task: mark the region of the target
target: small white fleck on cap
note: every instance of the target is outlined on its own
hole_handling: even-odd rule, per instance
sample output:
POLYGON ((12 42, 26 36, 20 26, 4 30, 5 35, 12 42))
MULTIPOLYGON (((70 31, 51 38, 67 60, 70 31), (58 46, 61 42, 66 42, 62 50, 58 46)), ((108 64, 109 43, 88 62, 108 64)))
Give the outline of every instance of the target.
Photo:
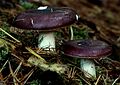
POLYGON ((76 15, 76 20, 77 20, 81 17, 79 15, 76 15))
POLYGON ((47 9, 48 6, 42 6, 38 7, 38 10, 43 10, 47 9))

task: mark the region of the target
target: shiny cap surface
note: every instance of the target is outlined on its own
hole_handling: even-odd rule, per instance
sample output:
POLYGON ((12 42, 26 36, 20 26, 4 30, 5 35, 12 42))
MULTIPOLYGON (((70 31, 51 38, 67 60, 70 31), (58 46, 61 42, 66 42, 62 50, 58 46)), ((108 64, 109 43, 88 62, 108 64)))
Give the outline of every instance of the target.
POLYGON ((68 56, 80 58, 82 58, 95 59, 105 57, 111 54, 112 52, 112 47, 106 43, 102 41, 98 40, 93 40, 87 39, 89 40, 72 40, 65 42, 62 46, 62 53, 68 56))
POLYGON ((66 7, 48 7, 45 9, 41 10, 35 9, 37 10, 28 10, 22 13, 21 13, 17 16, 16 17, 14 20, 12 25, 16 27, 21 29, 25 29, 30 30, 28 29, 34 30, 49 31, 59 29, 57 28, 73 24, 76 20, 76 13, 73 9, 66 7))

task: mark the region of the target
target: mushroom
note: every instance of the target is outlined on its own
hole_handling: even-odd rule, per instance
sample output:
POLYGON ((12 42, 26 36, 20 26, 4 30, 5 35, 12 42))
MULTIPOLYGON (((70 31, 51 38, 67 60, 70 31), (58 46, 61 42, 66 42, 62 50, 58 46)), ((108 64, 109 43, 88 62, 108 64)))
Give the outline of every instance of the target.
POLYGON ((55 38, 54 31, 58 30, 61 27, 67 26, 72 24, 76 21, 78 17, 76 13, 73 9, 66 7, 50 7, 44 6, 46 7, 40 7, 37 9, 32 10, 28 10, 20 14, 15 18, 13 22, 13 26, 14 26, 21 29, 32 30, 40 30, 41 32, 39 36, 38 42, 38 46, 39 48, 43 48, 45 50, 49 50, 54 51, 55 47, 55 38))
POLYGON ((102 41, 98 40, 87 39, 83 40, 71 40, 64 43, 63 43, 61 52, 65 55, 76 58, 81 58, 80 63, 81 68, 84 72, 84 75, 88 78, 96 78, 96 74, 95 65, 93 59, 98 59, 109 56, 112 52, 112 47, 106 43, 102 41))

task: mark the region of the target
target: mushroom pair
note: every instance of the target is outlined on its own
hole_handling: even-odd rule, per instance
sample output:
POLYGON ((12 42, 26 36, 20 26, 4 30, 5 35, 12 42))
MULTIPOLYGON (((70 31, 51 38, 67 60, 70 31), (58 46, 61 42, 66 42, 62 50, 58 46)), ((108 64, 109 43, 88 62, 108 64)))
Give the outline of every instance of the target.
POLYGON ((71 40, 64 43, 63 42, 62 49, 62 53, 67 56, 69 56, 74 58, 78 58, 82 59, 80 61, 81 70, 82 69, 86 77, 91 78, 96 78, 96 74, 95 65, 93 59, 98 59, 109 56, 112 52, 112 47, 106 43, 102 41, 98 40, 84 39, 86 40, 71 40))
POLYGON ((39 36, 38 42, 38 46, 39 48, 43 48, 45 50, 49 50, 54 51, 55 47, 55 40, 54 31, 59 30, 61 26, 62 27, 67 26, 73 24, 77 19, 78 18, 76 12, 70 8, 66 7, 50 7, 44 6, 46 7, 40 7, 37 9, 32 10, 28 10, 20 14, 15 18, 13 22, 13 26, 14 26, 21 29, 28 30, 39 30, 41 32, 39 36))
MULTIPOLYGON (((44 6, 46 7, 41 7, 35 10, 28 10, 20 14, 15 18, 13 22, 13 26, 14 26, 21 29, 30 30, 40 30, 41 32, 39 36, 38 43, 38 47, 47 50, 51 49, 50 50, 54 51, 55 47, 55 37, 53 31, 55 31, 59 29, 61 27, 70 25, 76 22, 78 18, 78 17, 75 11, 67 7, 50 7, 44 6)), ((62 51, 64 54, 68 56, 80 58, 86 58, 84 59, 81 59, 81 68, 93 76, 96 77, 94 61, 90 60, 87 59, 93 59, 102 58, 103 56, 107 56, 111 54, 111 47, 107 44, 101 41, 93 40, 77 40, 77 41, 72 40, 63 44, 63 48, 64 47, 62 51)))

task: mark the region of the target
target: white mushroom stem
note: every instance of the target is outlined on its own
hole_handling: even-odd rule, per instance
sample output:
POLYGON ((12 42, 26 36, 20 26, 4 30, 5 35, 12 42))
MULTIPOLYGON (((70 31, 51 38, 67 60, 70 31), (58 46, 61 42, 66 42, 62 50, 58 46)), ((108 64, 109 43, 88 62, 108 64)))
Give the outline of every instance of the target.
POLYGON ((42 33, 39 35, 38 42, 38 48, 44 48, 42 49, 47 50, 54 51, 55 49, 55 37, 53 32, 45 32, 47 33, 42 33))
MULTIPOLYGON (((83 70, 84 74, 87 78, 92 78, 90 77, 96 78, 96 72, 95 65, 93 60, 85 59, 81 59, 80 62, 81 69, 83 70)), ((72 41, 74 37, 73 32, 74 34, 72 26, 70 27, 71 35, 71 39, 72 41)), ((79 15, 76 15, 76 18, 77 22, 80 17, 79 15)))
MULTIPOLYGON (((95 65, 93 60, 85 59, 81 59, 80 62, 81 69, 84 71, 84 75, 88 78, 94 77, 95 79, 96 77, 96 72, 95 65)), ((71 40, 75 39, 74 38, 73 32, 74 34, 73 29, 71 25, 70 29, 71 33, 71 40)), ((79 15, 76 15, 76 18, 77 22, 80 17, 79 15)))
MULTIPOLYGON (((45 50, 55 51, 55 37, 53 32, 45 32, 47 33, 42 33, 39 35, 38 42, 38 48, 43 48, 45 50)), ((47 9, 48 6, 42 6, 37 9, 39 10, 43 10, 47 9)))
POLYGON ((91 77, 96 78, 96 71, 94 61, 89 59, 81 59, 80 64, 82 71, 83 69, 84 75, 88 78, 93 78, 91 77))

